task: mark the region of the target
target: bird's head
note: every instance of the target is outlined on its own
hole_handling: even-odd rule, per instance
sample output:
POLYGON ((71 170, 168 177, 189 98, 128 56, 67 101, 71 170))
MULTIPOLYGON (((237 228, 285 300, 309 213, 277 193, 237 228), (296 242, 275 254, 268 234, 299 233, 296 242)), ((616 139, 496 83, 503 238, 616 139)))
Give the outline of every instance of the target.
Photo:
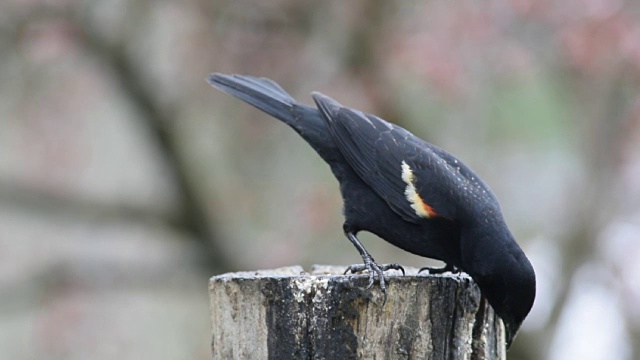
POLYGON ((534 269, 525 255, 514 239, 507 227, 503 226, 482 226, 462 236, 463 269, 472 276, 480 288, 483 295, 502 320, 506 331, 506 344, 508 349, 525 318, 529 313, 533 305, 536 291, 536 282, 534 269))

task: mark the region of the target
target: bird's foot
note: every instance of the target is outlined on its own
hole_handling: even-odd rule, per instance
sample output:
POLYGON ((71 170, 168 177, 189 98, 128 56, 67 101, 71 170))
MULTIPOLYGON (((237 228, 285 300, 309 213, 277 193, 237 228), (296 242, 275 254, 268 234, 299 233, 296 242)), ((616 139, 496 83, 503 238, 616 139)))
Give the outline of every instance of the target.
POLYGON ((448 264, 447 263, 444 267, 440 268, 424 267, 419 269, 418 273, 420 273, 424 271, 428 271, 429 274, 442 274, 446 272, 450 272, 453 274, 457 274, 461 272, 462 271, 458 268, 452 265, 448 264))
POLYGON ((404 276, 405 272, 404 268, 400 265, 395 263, 391 264, 378 264, 369 256, 364 256, 364 264, 357 264, 348 266, 344 273, 344 274, 353 273, 353 274, 365 271, 365 270, 369 272, 369 282, 366 290, 371 289, 374 284, 376 276, 378 277, 381 289, 384 295, 383 305, 386 304, 387 297, 386 288, 386 281, 383 273, 388 270, 401 270, 404 276))

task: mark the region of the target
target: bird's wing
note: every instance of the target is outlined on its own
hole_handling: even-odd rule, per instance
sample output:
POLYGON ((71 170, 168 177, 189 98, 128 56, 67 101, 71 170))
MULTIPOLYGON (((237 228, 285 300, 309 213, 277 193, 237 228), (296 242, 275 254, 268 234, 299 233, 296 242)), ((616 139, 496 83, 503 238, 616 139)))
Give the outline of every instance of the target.
POLYGON ((433 217, 456 219, 459 207, 464 206, 466 202, 492 200, 492 194, 488 188, 475 174, 452 155, 418 138, 406 130, 377 117, 344 107, 330 98, 315 92, 313 97, 321 112, 338 147, 356 173, 399 215, 405 220, 414 223, 419 223, 433 217))

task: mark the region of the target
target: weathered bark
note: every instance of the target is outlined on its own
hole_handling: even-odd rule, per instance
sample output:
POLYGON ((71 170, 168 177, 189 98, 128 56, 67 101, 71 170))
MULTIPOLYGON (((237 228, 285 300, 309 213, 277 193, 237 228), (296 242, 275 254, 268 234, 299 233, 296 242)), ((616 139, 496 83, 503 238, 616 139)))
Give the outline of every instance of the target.
POLYGON ((465 275, 416 275, 416 269, 407 269, 407 276, 388 274, 388 301, 383 305, 383 297, 377 282, 372 290, 365 290, 369 280, 367 275, 342 276, 343 267, 315 266, 311 273, 305 273, 300 266, 272 270, 232 273, 213 277, 210 281, 211 316, 213 324, 212 352, 216 359, 505 359, 504 331, 502 323, 485 300, 471 278, 465 275))

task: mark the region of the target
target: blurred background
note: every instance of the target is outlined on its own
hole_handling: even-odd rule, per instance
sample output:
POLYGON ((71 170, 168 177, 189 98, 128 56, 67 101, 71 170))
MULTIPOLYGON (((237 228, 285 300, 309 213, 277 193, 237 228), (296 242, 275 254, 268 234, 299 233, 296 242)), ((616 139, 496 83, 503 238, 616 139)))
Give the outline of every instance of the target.
MULTIPOLYGON (((302 1, 298 0, 76 1, 7 0, 0 5, 0 359, 208 359, 210 335, 207 279, 218 273, 302 264, 353 264, 362 260, 342 234, 341 198, 329 168, 292 129, 205 84, 209 72, 245 73, 273 78, 302 102, 310 104, 309 91, 323 91, 346 105, 377 114, 454 153, 475 169, 496 192, 512 231, 533 262, 539 279, 537 300, 509 354, 509 359, 636 359, 640 357, 640 2, 628 0, 504 1, 302 1)), ((428 260, 410 255, 369 234, 361 237, 376 260, 415 266, 434 265, 428 260)))

